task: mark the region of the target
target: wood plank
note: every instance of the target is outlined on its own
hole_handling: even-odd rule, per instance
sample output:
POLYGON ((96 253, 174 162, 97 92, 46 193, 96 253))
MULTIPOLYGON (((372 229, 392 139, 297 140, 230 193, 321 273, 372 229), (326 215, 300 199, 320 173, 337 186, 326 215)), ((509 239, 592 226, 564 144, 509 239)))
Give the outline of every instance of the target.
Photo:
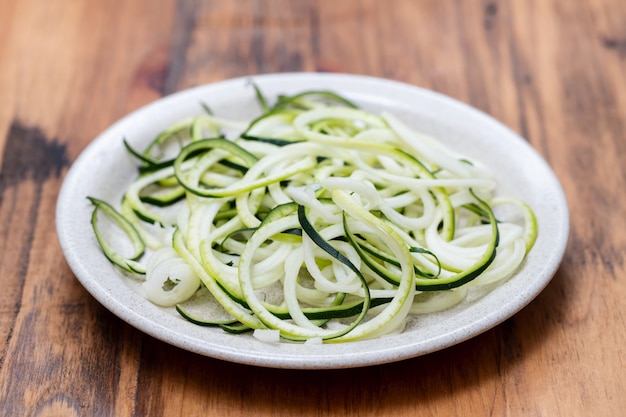
POLYGON ((56 199, 63 173, 77 153, 102 129, 129 110, 161 95, 130 88, 133 74, 126 66, 147 58, 151 42, 158 42, 162 38, 148 36, 152 27, 167 27, 170 19, 167 8, 151 8, 144 2, 138 10, 131 9, 134 2, 103 2, 92 8, 81 2, 65 2, 64 7, 49 2, 25 1, 15 7, 9 47, 4 50, 3 62, 12 62, 17 69, 12 74, 14 110, 1 122, 9 125, 3 153, 0 216, 2 227, 0 281, 3 290, 0 294, 2 366, 0 373, 1 409, 9 415, 28 415, 36 410, 38 415, 84 415, 86 409, 89 415, 130 415, 133 409, 140 349, 142 335, 105 311, 78 283, 64 261, 56 237, 54 218, 56 199), (132 101, 126 102, 128 92, 135 92, 132 101), (143 15, 143 24, 134 20, 137 15, 143 15), (125 45, 132 40, 133 49, 125 45))
POLYGON ((26 0, 0 0, 0 303, 0 415, 185 415, 256 416, 480 415, 533 416, 620 415, 625 406, 624 317, 626 234, 626 141, 623 134, 626 123, 626 3, 618 0, 442 1, 319 0, 315 2, 243 0, 239 2, 167 0, 156 5, 148 0, 99 2, 26 0), (335 71, 386 77, 433 89, 482 109, 524 136, 549 162, 561 180, 571 205, 571 238, 562 267, 547 288, 529 306, 504 323, 467 342, 429 355, 393 364, 357 369, 307 372, 249 367, 202 357, 164 344, 130 327, 104 309, 81 287, 64 261, 55 235, 54 212, 58 190, 70 163, 97 134, 121 116, 157 98, 188 87, 232 77, 279 71, 335 71))

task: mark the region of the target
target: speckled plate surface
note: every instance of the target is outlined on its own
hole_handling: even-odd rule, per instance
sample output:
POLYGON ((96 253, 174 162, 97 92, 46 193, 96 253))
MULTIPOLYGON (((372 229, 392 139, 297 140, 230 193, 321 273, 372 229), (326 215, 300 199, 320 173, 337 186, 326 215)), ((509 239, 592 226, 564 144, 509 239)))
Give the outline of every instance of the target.
POLYGON ((282 93, 292 93, 308 89, 330 89, 339 92, 371 111, 388 110, 420 130, 437 137, 459 152, 481 161, 501 176, 497 193, 520 197, 532 206, 538 219, 539 237, 524 265, 516 275, 489 293, 480 297, 472 297, 448 311, 412 318, 403 333, 373 340, 331 345, 269 344, 257 340, 250 335, 229 335, 218 329, 199 327, 185 321, 174 310, 156 307, 136 292, 129 280, 112 267, 100 251, 90 225, 91 205, 85 197, 89 195, 113 202, 119 200, 123 190, 136 175, 136 163, 124 148, 121 138, 125 137, 139 150, 161 130, 176 120, 202 112, 200 101, 207 103, 217 114, 238 119, 248 119, 260 113, 247 78, 234 79, 191 89, 169 96, 140 109, 117 122, 95 139, 76 160, 65 178, 57 203, 57 229, 62 249, 69 265, 81 283, 99 302, 116 315, 138 329, 172 345, 207 356, 234 362, 276 368, 321 369, 356 367, 392 362, 425 354, 462 342, 489 329, 515 314, 538 295, 554 275, 563 257, 569 233, 569 215, 565 197, 557 178, 543 159, 519 136, 492 118, 464 104, 440 94, 397 82, 368 77, 336 74, 288 73, 254 76, 254 80, 269 97, 282 93))

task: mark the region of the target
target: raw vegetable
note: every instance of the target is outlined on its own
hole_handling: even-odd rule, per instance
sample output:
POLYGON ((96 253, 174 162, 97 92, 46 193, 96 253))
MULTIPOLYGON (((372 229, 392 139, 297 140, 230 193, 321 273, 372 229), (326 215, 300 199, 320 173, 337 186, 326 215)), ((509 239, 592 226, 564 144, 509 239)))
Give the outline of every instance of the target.
POLYGON ((89 197, 94 206, 92 223, 98 243, 109 260, 120 269, 141 279, 144 295, 157 305, 175 307, 184 319, 202 326, 218 326, 233 334, 252 330, 260 340, 308 341, 312 343, 355 341, 402 331, 408 315, 444 310, 464 300, 470 287, 487 287, 511 277, 523 262, 537 237, 537 223, 531 207, 515 198, 496 196, 497 179, 481 164, 449 150, 439 140, 423 135, 390 113, 372 114, 332 91, 307 91, 291 96, 279 96, 273 106, 257 86, 253 86, 263 114, 249 122, 237 122, 219 118, 211 112, 170 125, 140 152, 124 140, 125 147, 138 159, 138 175, 125 192, 119 209, 97 198, 89 197), (102 229, 105 215, 129 242, 124 250, 119 236, 108 239, 102 229), (496 217, 496 211, 504 204, 522 220, 496 217), (203 300, 210 306, 210 313, 202 312, 203 300))

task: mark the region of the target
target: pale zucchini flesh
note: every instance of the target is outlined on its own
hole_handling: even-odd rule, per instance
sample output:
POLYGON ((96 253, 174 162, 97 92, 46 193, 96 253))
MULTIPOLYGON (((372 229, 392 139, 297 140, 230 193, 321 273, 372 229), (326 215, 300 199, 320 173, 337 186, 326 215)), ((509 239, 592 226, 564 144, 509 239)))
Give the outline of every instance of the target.
POLYGON ((96 238, 106 257, 119 268, 149 282, 153 268, 150 259, 162 247, 171 248, 163 265, 187 265, 194 277, 189 288, 207 289, 207 302, 217 304, 228 318, 215 318, 194 312, 188 305, 189 289, 177 300, 173 291, 178 281, 169 277, 154 290, 175 306, 183 319, 201 326, 214 326, 235 334, 256 330, 258 335, 276 331, 282 339, 293 341, 320 340, 330 344, 378 337, 400 331, 409 315, 438 311, 462 302, 473 286, 491 285, 506 280, 518 270, 537 239, 537 220, 529 204, 513 197, 496 195, 498 179, 479 163, 449 150, 440 140, 425 135, 389 113, 372 114, 336 92, 312 90, 289 96, 278 96, 273 105, 257 85, 252 85, 263 114, 250 121, 223 120, 205 105, 206 114, 178 121, 149 142, 145 150, 136 150, 124 138, 124 145, 138 160, 137 178, 127 187, 119 209, 97 198, 89 197, 94 206, 92 223, 96 238), (101 216, 107 216, 121 229, 132 250, 121 256, 114 242, 103 238, 101 216), (496 207, 510 205, 522 220, 497 217, 496 207))

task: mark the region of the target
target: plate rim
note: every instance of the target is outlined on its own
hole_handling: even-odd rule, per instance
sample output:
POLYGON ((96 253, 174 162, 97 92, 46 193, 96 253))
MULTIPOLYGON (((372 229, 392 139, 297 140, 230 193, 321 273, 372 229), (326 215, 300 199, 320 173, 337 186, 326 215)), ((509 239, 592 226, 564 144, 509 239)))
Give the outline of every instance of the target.
POLYGON ((525 140, 514 131, 484 112, 458 100, 438 92, 398 81, 369 76, 338 73, 294 72, 255 75, 233 78, 185 89, 147 104, 117 120, 93 139, 79 154, 66 174, 58 196, 55 217, 59 242, 68 265, 83 287, 101 304, 115 315, 139 330, 164 342, 192 352, 222 360, 244 364, 275 368, 304 369, 332 369, 358 367, 388 363, 423 355, 460 343, 491 329, 518 312, 531 302, 548 284, 558 269, 563 258, 569 237, 569 211, 563 190, 557 177, 543 157, 525 140), (479 121, 506 133, 509 139, 518 141, 517 146, 523 147, 548 174, 546 180, 552 188, 555 208, 561 215, 557 229, 560 234, 555 240, 554 250, 542 269, 543 277, 534 281, 534 285, 512 302, 504 312, 500 309, 462 327, 458 327, 418 345, 395 345, 387 343, 352 342, 342 346, 370 344, 365 350, 343 352, 334 347, 324 345, 327 353, 320 352, 316 346, 303 347, 302 354, 285 353, 283 348, 273 346, 272 355, 266 351, 261 356, 256 352, 227 345, 214 346, 152 320, 146 321, 146 315, 122 303, 93 278, 93 272, 83 264, 76 249, 74 239, 65 225, 71 220, 70 200, 74 199, 72 192, 79 175, 105 140, 122 125, 129 123, 140 114, 146 114, 206 91, 246 84, 251 78, 260 85, 288 80, 292 82, 317 81, 340 85, 366 85, 384 88, 405 90, 412 94, 441 102, 443 106, 453 107, 479 121))

